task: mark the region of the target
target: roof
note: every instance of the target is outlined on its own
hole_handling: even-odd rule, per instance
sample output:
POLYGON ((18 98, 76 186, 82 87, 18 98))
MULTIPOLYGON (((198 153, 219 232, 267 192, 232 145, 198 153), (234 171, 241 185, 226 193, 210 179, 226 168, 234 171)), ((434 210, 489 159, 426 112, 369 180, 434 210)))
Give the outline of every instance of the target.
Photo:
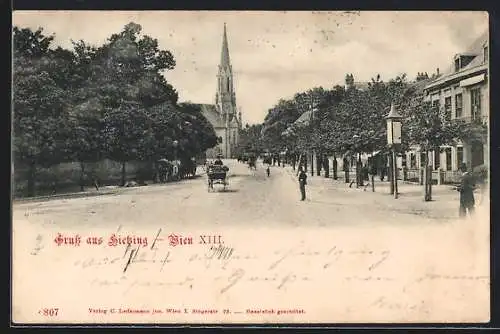
POLYGON ((355 88, 362 91, 370 89, 369 88, 369 84, 371 83, 367 82, 355 82, 354 85, 355 88))
POLYGON ((302 126, 307 125, 310 123, 312 116, 312 110, 310 110, 305 112, 292 124, 295 126, 302 126))
POLYGON ((424 88, 427 89, 432 88, 443 84, 451 80, 458 78, 469 75, 475 72, 487 69, 487 65, 483 61, 483 48, 486 43, 488 43, 489 37, 487 29, 472 43, 469 46, 464 52, 460 53, 460 55, 475 55, 475 57, 463 68, 458 71, 455 71, 455 67, 453 63, 443 72, 441 76, 436 79, 424 88))
POLYGON ((417 93, 415 94, 422 94, 424 90, 430 83, 434 81, 434 79, 430 78, 429 79, 425 79, 413 82, 412 82, 409 84, 410 88, 415 89, 413 90, 417 93))
MULTIPOLYGON (((203 116, 207 119, 214 128, 225 128, 225 124, 223 119, 221 115, 218 111, 216 105, 210 104, 194 104, 198 106, 199 106, 203 116)), ((231 128, 239 127, 239 123, 238 119, 235 117, 231 120, 230 125, 231 128)))
POLYGON ((195 104, 199 106, 204 117, 211 123, 214 128, 221 128, 225 127, 225 126, 221 117, 217 110, 216 106, 211 104, 195 104))

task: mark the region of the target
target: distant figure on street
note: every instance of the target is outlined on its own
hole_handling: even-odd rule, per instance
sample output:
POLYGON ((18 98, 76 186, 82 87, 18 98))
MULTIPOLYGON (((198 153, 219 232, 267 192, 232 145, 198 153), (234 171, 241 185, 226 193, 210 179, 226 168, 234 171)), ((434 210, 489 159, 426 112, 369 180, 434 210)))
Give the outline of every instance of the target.
POLYGON ((462 162, 460 169, 462 172, 461 182, 457 189, 460 193, 460 198, 459 217, 465 217, 468 211, 470 216, 474 214, 474 209, 475 203, 474 196, 473 192, 475 188, 475 181, 472 173, 468 172, 466 164, 462 162))
POLYGON ((270 168, 271 167, 267 166, 266 171, 268 178, 270 175, 270 168))
POLYGON ((299 172, 298 181, 299 179, 299 184, 301 195, 301 201, 304 201, 306 198, 305 186, 307 185, 307 176, 302 167, 300 167, 299 172))

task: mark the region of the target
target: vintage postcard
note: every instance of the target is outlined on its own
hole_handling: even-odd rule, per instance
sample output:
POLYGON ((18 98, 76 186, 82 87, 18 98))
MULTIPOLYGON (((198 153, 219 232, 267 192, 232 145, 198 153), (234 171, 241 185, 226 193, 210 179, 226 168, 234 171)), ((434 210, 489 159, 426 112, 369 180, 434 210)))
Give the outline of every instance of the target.
POLYGON ((13 13, 12 201, 12 320, 14 324, 94 324, 419 323, 484 322, 490 321, 489 160, 489 28, 487 12, 386 12, 134 11, 17 11, 13 13))

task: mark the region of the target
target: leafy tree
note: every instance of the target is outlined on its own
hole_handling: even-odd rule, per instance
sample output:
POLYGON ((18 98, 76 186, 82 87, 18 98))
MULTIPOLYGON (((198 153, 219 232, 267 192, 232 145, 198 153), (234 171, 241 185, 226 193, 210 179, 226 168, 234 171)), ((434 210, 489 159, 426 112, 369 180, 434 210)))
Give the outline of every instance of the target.
POLYGON ((299 110, 295 101, 287 100, 280 100, 277 105, 270 109, 264 121, 262 128, 262 143, 265 149, 275 153, 281 151, 283 148, 282 134, 300 115, 299 110))
POLYGON ((28 195, 33 196, 35 189, 35 181, 37 166, 49 167, 68 159, 66 146, 68 117, 68 94, 53 75, 52 69, 65 66, 60 57, 53 56, 49 48, 53 37, 44 36, 41 29, 34 32, 29 29, 21 29, 14 27, 13 104, 14 108, 13 119, 13 128, 14 158, 17 164, 28 166, 28 195))
POLYGON ((106 110, 103 122, 103 130, 102 134, 106 148, 107 155, 113 160, 120 162, 122 165, 122 175, 121 184, 124 185, 126 181, 126 163, 131 161, 144 159, 148 154, 151 141, 151 122, 143 108, 137 103, 129 101, 123 103, 117 108, 110 108, 106 110))
POLYGON ((215 130, 211 124, 203 115, 200 106, 188 103, 183 103, 177 106, 181 119, 181 127, 185 140, 181 146, 182 150, 187 157, 191 157, 198 156, 203 153, 208 149, 217 145, 217 138, 215 130))
POLYGON ((125 166, 126 162, 137 159, 151 159, 167 152, 172 135, 181 139, 182 135, 176 133, 176 128, 182 120, 172 106, 177 102, 177 94, 161 75, 160 71, 172 69, 175 65, 173 57, 169 51, 159 50, 157 41, 147 36, 139 36, 142 27, 134 23, 128 23, 120 33, 112 35, 106 43, 95 51, 95 63, 100 72, 95 72, 96 93, 105 110, 104 135, 106 146, 105 151, 107 156, 122 163, 122 183, 125 183, 125 166), (159 108, 151 108, 157 105, 163 106, 173 112, 163 114, 158 112, 159 108), (159 139, 160 143, 155 142, 159 139))
POLYGON ((39 28, 35 31, 29 28, 20 28, 16 26, 13 29, 13 49, 16 58, 22 56, 32 58, 40 58, 45 56, 49 53, 50 47, 54 39, 54 35, 48 36, 44 35, 43 28, 39 28))
POLYGON ((403 110, 405 117, 403 123, 407 138, 408 144, 419 146, 425 157, 424 164, 424 186, 425 190, 424 199, 426 201, 432 200, 431 173, 429 169, 429 164, 428 153, 432 151, 440 152, 441 145, 452 145, 468 134, 463 132, 464 126, 463 124, 445 119, 438 107, 433 107, 430 103, 425 101, 423 94, 412 100, 411 104, 407 108, 403 110))
POLYGON ((261 153, 264 149, 262 142, 261 131, 262 133, 262 124, 249 125, 247 124, 244 129, 241 130, 240 135, 239 145, 237 150, 240 154, 245 153, 261 153))

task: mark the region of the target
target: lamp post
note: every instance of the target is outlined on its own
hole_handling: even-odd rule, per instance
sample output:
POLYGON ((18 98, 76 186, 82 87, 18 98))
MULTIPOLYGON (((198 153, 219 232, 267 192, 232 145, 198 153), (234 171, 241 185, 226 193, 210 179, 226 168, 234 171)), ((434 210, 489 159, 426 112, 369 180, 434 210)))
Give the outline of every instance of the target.
POLYGON ((387 126, 387 139, 388 145, 392 151, 392 179, 394 190, 394 198, 397 199, 398 198, 397 177, 397 170, 396 153, 397 149, 401 144, 401 123, 402 117, 396 110, 394 104, 391 104, 390 113, 386 116, 387 126))

